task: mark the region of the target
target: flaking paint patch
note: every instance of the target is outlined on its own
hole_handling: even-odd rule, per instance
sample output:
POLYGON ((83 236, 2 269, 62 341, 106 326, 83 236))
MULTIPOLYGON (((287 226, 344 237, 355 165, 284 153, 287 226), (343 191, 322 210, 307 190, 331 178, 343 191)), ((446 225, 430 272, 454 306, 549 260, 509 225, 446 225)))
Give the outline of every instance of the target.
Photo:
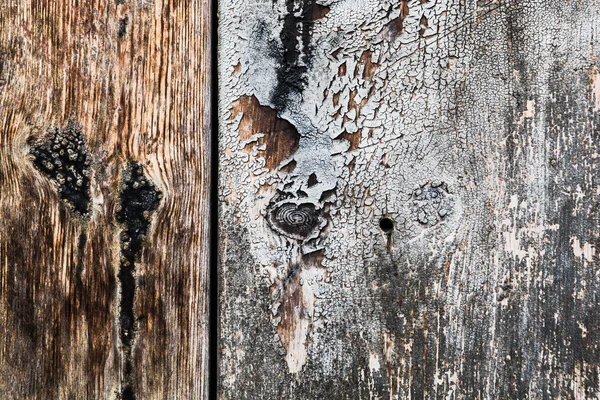
POLYGON ((240 134, 240 144, 247 144, 242 149, 248 152, 252 157, 264 159, 264 165, 266 169, 273 170, 280 167, 280 163, 294 153, 298 146, 299 136, 295 129, 289 122, 277 117, 277 111, 269 107, 262 106, 254 96, 243 96, 232 103, 231 120, 235 119, 241 113, 238 129, 240 134))
MULTIPOLYGON (((449 1, 362 1, 322 2, 331 8, 326 18, 312 25, 311 58, 302 87, 287 95, 284 108, 270 102, 278 66, 267 50, 279 45, 287 8, 283 3, 226 1, 221 4, 221 66, 224 79, 221 92, 222 132, 224 183, 221 188, 228 209, 249 232, 258 280, 239 283, 253 297, 252 284, 281 287, 293 264, 305 265, 298 255, 322 248, 321 279, 304 279, 315 297, 312 323, 303 328, 302 313, 290 314, 298 327, 276 335, 287 342, 287 369, 297 371, 306 350, 302 379, 288 382, 290 388, 328 376, 341 383, 352 369, 369 370, 370 356, 357 360, 352 339, 358 337, 366 342, 383 343, 380 352, 388 385, 377 394, 382 398, 408 398, 425 393, 423 378, 429 373, 432 342, 440 346, 440 379, 448 396, 474 398, 485 389, 493 399, 509 384, 508 376, 492 377, 487 389, 479 386, 486 371, 498 371, 503 360, 491 359, 485 369, 471 366, 467 357, 480 357, 504 339, 508 297, 497 307, 493 289, 504 281, 522 283, 531 291, 541 278, 548 285, 555 276, 532 276, 530 272, 544 256, 546 242, 555 238, 559 225, 543 219, 549 203, 546 191, 546 143, 548 133, 546 102, 551 95, 547 71, 552 60, 540 59, 540 79, 531 80, 526 67, 507 77, 521 48, 507 57, 507 37, 496 28, 512 30, 517 7, 505 13, 510 4, 449 1), (255 95, 260 103, 274 109, 294 126, 301 137, 298 149, 290 158, 296 166, 290 170, 253 173, 261 168, 252 157, 239 153, 239 135, 234 121, 227 121, 230 103, 243 96, 255 95), (330 219, 324 233, 311 245, 277 235, 263 222, 271 197, 281 192, 297 201, 302 198, 328 210, 330 219), (410 207, 430 209, 430 198, 422 199, 414 194, 438 180, 448 183, 449 216, 424 225, 410 207), (483 37, 493 30, 491 42, 500 50, 476 46, 453 33, 463 27, 483 37), (431 317, 432 309, 442 314, 440 332, 434 332, 435 318, 427 320, 432 328, 421 341, 415 335, 424 316, 431 317), (394 219, 393 246, 385 252, 385 238, 376 223, 385 215, 394 219), (507 161, 506 120, 511 125, 518 124, 510 139, 514 156, 507 161), (493 344, 487 344, 488 334, 471 325, 473 319, 489 325, 493 344), (381 300, 382 288, 396 284, 402 289, 381 300), (528 84, 537 85, 540 93, 519 91, 528 84), (416 304, 389 305, 403 296, 416 304), (434 296, 428 279, 439 276, 434 296), (477 8, 465 19, 459 18, 468 7, 477 8), (382 278, 382 264, 392 266, 382 278), (400 275, 399 284, 390 276, 400 275), (305 341, 302 330, 311 336, 305 341), (310 184, 313 174, 318 184, 310 184)), ((280 328, 285 291, 273 290, 265 301, 276 330, 280 328)), ((525 39, 532 58, 542 45, 542 54, 550 54, 545 40, 513 38, 509 45, 520 46, 525 39)), ((530 321, 523 319, 514 323, 525 338, 530 321)), ((243 361, 228 359, 230 371, 239 371, 243 361)), ((536 20, 526 20, 529 33, 541 28, 536 20)), ((232 307, 226 311, 243 319, 244 313, 232 307)), ((257 356, 254 364, 275 371, 257 356)))
POLYGON ((594 66, 592 69, 591 80, 591 93, 594 105, 594 111, 600 111, 600 74, 598 71, 598 67, 594 66))
POLYGON ((526 108, 523 112, 522 115, 517 123, 517 125, 522 125, 525 120, 533 118, 535 115, 536 110, 535 109, 535 100, 527 100, 526 104, 526 108))
POLYGON ((379 371, 380 367, 379 357, 377 353, 371 352, 370 356, 369 357, 369 368, 371 372, 371 373, 379 371))
MULTIPOLYGON (((271 56, 285 26, 280 15, 289 11, 279 3, 271 12, 262 12, 256 24, 221 23, 221 27, 247 42, 221 42, 222 55, 227 59, 220 76, 226 77, 222 92, 226 105, 219 110, 227 132, 221 140, 228 183, 222 192, 237 208, 236 217, 261 236, 250 239, 253 256, 259 264, 266 284, 282 288, 291 264, 303 262, 299 256, 323 249, 326 255, 322 266, 327 272, 327 279, 306 281, 319 298, 347 298, 352 305, 354 296, 372 296, 359 284, 362 273, 354 267, 375 256, 374 248, 381 238, 376 222, 387 211, 400 226, 393 236, 399 254, 406 253, 418 264, 422 254, 434 252, 439 247, 452 246, 454 234, 462 220, 462 198, 455 193, 459 186, 451 165, 452 144, 438 133, 452 132, 452 121, 439 119, 441 105, 452 99, 450 82, 463 79, 465 70, 455 57, 439 47, 433 36, 442 22, 457 21, 445 13, 450 2, 403 4, 402 31, 395 34, 393 42, 380 40, 382 31, 400 12, 398 2, 368 0, 357 5, 350 2, 330 3, 327 17, 313 23, 311 43, 320 43, 311 50, 310 65, 301 65, 308 77, 301 87, 285 95, 285 102, 273 102, 273 83, 278 75, 277 57, 271 56), (290 122, 301 137, 298 148, 288 159, 295 166, 289 171, 265 171, 264 162, 248 153, 248 149, 259 147, 243 141, 239 118, 231 118, 235 102, 244 96, 254 96, 261 105, 277 110, 278 116, 290 122), (286 238, 273 232, 264 222, 271 198, 276 195, 295 202, 309 202, 328 211, 332 223, 308 241, 296 244, 297 237, 286 238), (390 198, 377 195, 387 186, 386 180, 401 188, 390 198), (415 57, 422 46, 429 47, 424 65, 415 57), (401 96, 383 89, 387 86, 403 88, 401 96), (444 75, 442 87, 437 81, 438 74, 444 75), (433 234, 443 240, 430 243, 433 234), (365 183, 351 188, 356 179, 365 183)), ((313 322, 321 329, 306 343, 317 344, 308 351, 321 356, 324 365, 332 365, 330 358, 340 358, 325 343, 332 340, 341 345, 345 339, 333 337, 326 332, 329 320, 341 316, 337 312, 313 322)), ((242 15, 253 15, 256 5, 245 6, 232 2, 242 15)), ((447 34, 441 34, 444 44, 453 42, 447 34)), ((377 330, 374 324, 369 329, 369 335, 375 337, 377 330)), ((269 309, 281 301, 277 296, 269 309)), ((351 361, 339 359, 343 365, 351 361)), ((299 54, 298 61, 307 58, 299 54)))
POLYGON ((520 261, 526 259, 530 262, 529 258, 536 258, 543 254, 543 250, 539 250, 538 246, 531 245, 532 242, 538 242, 551 231, 556 231, 560 228, 560 224, 540 224, 533 220, 528 221, 524 226, 520 226, 517 222, 521 217, 526 215, 533 210, 534 215, 539 213, 539 203, 525 200, 519 201, 519 196, 512 195, 508 204, 507 217, 501 220, 499 226, 501 230, 504 241, 504 250, 509 254, 516 258, 520 261), (528 244, 523 246, 522 241, 528 244))
POLYGON ((510 226, 508 231, 503 232, 505 246, 504 248, 506 252, 521 260, 522 260, 528 257, 536 257, 540 255, 540 251, 534 246, 529 245, 524 249, 521 243, 522 239, 533 240, 539 240, 550 231, 556 231, 560 228, 558 224, 550 225, 529 225, 522 228, 513 227, 509 220, 506 220, 505 225, 510 226))
POLYGON ((578 237, 572 236, 570 239, 574 255, 578 258, 585 260, 587 262, 592 262, 594 257, 596 254, 596 248, 591 244, 585 241, 582 246, 578 237))

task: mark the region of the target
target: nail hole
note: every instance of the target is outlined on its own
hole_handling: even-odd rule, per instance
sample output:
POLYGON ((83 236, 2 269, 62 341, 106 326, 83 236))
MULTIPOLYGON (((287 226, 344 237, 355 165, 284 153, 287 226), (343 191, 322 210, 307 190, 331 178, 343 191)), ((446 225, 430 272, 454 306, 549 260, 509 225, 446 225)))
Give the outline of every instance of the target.
POLYGON ((394 230, 394 224, 393 220, 387 217, 383 217, 379 222, 379 225, 382 231, 388 233, 394 230))

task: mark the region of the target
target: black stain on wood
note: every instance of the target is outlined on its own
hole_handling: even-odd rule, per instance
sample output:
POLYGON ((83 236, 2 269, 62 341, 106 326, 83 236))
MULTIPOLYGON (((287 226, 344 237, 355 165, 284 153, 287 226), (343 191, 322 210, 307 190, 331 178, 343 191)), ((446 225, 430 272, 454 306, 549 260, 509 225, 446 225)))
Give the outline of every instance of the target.
POLYGON ((311 43, 312 27, 315 21, 325 16, 329 10, 328 8, 317 4, 312 0, 305 0, 298 2, 291 0, 286 0, 287 13, 284 18, 283 27, 280 35, 281 49, 276 55, 278 64, 277 71, 277 84, 270 99, 279 111, 286 108, 290 95, 302 93, 306 84, 306 73, 310 67, 313 50, 311 43))
POLYGON ((78 240, 77 253, 76 280, 76 286, 81 287, 83 283, 82 280, 82 275, 84 267, 84 257, 87 241, 87 233, 85 229, 80 233, 78 240))
POLYGON ((127 15, 120 19, 119 18, 117 33, 117 35, 119 39, 123 39, 125 36, 127 32, 127 27, 129 22, 129 18, 127 15))
POLYGON ((73 210, 82 215, 87 214, 89 210, 90 196, 90 190, 89 169, 90 163, 83 134, 80 127, 74 122, 70 120, 64 128, 55 128, 49 131, 44 137, 37 139, 32 137, 28 140, 31 147, 30 152, 34 166, 48 177, 57 185, 60 196, 69 209, 73 210))
POLYGON ((135 263, 139 258, 144 240, 149 228, 151 215, 157 208, 162 195, 152 182, 145 177, 142 166, 134 161, 130 161, 122 173, 122 184, 119 196, 120 202, 116 214, 116 219, 124 227, 121 236, 121 261, 118 276, 121 287, 120 310, 119 320, 120 326, 120 337, 124 350, 125 357, 124 386, 122 393, 122 400, 130 400, 136 398, 132 382, 133 373, 132 352, 132 345, 135 335, 135 321, 134 304, 136 287, 134 274, 135 270, 135 263))

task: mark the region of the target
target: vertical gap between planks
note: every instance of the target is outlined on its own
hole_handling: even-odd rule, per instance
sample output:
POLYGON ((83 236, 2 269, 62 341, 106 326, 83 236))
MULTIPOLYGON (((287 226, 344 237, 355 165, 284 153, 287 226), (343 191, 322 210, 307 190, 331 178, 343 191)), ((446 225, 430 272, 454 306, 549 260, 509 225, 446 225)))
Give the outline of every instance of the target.
POLYGON ((217 30, 218 24, 218 0, 209 0, 210 14, 210 55, 211 59, 210 68, 210 151, 211 155, 210 160, 210 214, 208 223, 210 224, 210 260, 209 283, 209 329, 208 333, 209 357, 208 384, 208 398, 212 400, 217 399, 218 395, 218 290, 218 223, 219 219, 218 200, 218 167, 219 163, 218 130, 218 40, 217 30))

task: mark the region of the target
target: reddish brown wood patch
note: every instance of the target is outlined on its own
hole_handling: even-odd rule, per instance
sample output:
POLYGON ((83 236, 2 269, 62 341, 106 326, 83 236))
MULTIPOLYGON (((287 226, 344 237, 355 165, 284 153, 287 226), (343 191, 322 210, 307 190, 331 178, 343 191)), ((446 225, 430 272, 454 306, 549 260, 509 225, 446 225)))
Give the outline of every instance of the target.
POLYGON ((260 150, 265 159, 266 163, 265 167, 271 170, 276 169, 282 161, 291 156, 298 148, 300 136, 294 126, 288 121, 278 117, 277 111, 267 106, 261 105, 255 96, 242 96, 233 103, 233 107, 231 113, 231 118, 235 118, 241 111, 243 114, 240 123, 239 129, 241 141, 249 140, 259 134, 265 135, 257 139, 256 145, 260 147, 265 144, 266 150, 260 150))

